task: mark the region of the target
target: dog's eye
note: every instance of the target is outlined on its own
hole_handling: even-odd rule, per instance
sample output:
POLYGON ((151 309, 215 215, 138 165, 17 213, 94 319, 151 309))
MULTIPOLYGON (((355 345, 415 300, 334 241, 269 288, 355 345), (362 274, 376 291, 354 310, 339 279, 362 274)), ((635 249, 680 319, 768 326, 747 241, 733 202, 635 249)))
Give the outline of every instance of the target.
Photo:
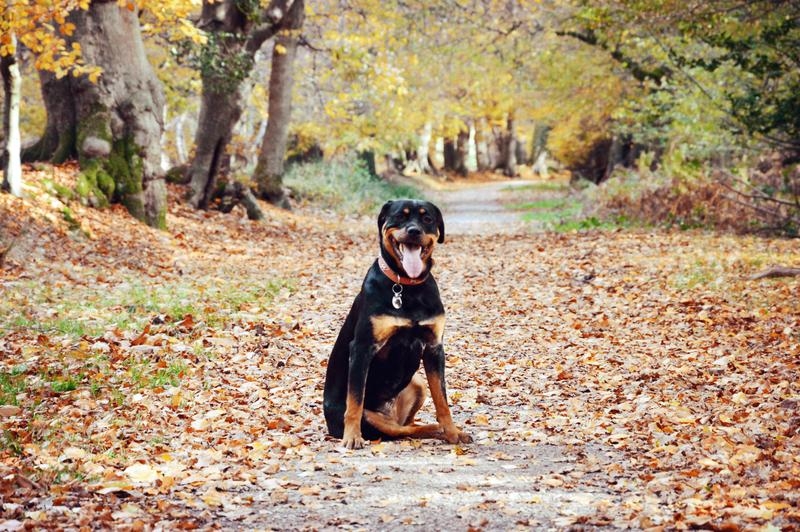
POLYGON ((428 215, 426 215, 422 217, 422 219, 423 223, 428 224, 433 224, 434 221, 432 217, 428 215))

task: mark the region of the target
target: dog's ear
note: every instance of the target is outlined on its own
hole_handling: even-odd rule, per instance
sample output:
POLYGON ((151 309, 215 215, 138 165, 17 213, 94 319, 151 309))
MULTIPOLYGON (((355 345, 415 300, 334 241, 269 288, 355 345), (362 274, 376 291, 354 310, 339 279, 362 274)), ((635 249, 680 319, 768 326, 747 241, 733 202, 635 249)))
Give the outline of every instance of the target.
POLYGON ((393 201, 389 200, 383 206, 378 217, 377 223, 379 232, 379 239, 382 238, 381 232, 384 224, 388 215, 389 209, 393 201))
POLYGON ((437 243, 443 243, 445 239, 445 229, 443 217, 439 208, 435 205, 431 203, 430 206, 434 212, 436 218, 437 226, 439 233, 437 243))

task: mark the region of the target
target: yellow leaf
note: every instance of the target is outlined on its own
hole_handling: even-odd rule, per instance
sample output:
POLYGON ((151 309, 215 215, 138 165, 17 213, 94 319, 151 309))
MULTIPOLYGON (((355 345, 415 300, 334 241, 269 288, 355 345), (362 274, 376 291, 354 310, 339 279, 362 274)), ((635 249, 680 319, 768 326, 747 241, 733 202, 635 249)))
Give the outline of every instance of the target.
POLYGON ((206 505, 211 506, 222 506, 222 495, 213 487, 211 487, 200 497, 206 505))
POLYGON ((274 48, 275 53, 282 55, 286 54, 287 50, 284 46, 280 44, 276 44, 274 48))
POLYGON ((489 420, 487 416, 483 414, 476 414, 473 418, 473 424, 481 426, 485 426, 489 425, 489 420))
POLYGON ((158 479, 158 475, 157 471, 147 464, 135 463, 124 470, 125 473, 132 482, 146 484, 152 484, 158 479))

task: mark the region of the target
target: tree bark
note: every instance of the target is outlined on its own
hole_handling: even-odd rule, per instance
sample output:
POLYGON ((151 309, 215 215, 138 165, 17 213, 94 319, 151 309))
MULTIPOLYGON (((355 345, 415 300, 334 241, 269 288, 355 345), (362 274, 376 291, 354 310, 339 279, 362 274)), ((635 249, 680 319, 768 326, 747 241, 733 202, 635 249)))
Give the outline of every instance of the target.
MULTIPOLYGON (((3 176, 2 189, 8 191, 17 198, 22 196, 22 182, 20 158, 20 143, 19 113, 21 93, 21 76, 15 54, 0 58, 0 69, 2 73, 4 92, 4 103, 3 126, 5 145, 3 160, 3 176)), ((12 33, 11 38, 11 45, 16 49, 16 40, 12 33)))
POLYGON ((302 26, 304 15, 304 0, 295 0, 285 18, 282 29, 274 42, 269 85, 268 118, 267 127, 253 178, 256 184, 259 197, 283 208, 291 208, 282 184, 291 112, 294 63, 299 39, 299 30, 302 26))
POLYGON ((85 79, 77 79, 75 98, 77 123, 76 132, 76 145, 86 183, 102 191, 104 179, 112 178, 114 185, 113 198, 123 204, 133 216, 155 227, 166 227, 166 189, 160 166, 160 146, 163 129, 163 110, 165 100, 162 87, 146 57, 138 20, 138 13, 119 6, 117 2, 103 2, 95 0, 87 12, 75 11, 76 30, 85 62, 103 67, 103 74, 96 85, 85 79))

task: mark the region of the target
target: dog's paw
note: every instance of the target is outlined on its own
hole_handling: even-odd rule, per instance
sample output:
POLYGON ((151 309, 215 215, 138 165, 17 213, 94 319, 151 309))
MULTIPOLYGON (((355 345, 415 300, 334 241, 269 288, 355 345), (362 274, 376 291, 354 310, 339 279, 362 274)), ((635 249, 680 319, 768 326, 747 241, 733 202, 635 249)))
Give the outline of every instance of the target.
POLYGON ((455 427, 450 430, 445 430, 445 438, 448 443, 456 444, 457 443, 472 443, 472 439, 470 435, 463 431, 455 427))
POLYGON ((353 435, 351 436, 345 435, 342 440, 343 446, 348 449, 360 449, 365 446, 366 442, 360 435, 353 435))

